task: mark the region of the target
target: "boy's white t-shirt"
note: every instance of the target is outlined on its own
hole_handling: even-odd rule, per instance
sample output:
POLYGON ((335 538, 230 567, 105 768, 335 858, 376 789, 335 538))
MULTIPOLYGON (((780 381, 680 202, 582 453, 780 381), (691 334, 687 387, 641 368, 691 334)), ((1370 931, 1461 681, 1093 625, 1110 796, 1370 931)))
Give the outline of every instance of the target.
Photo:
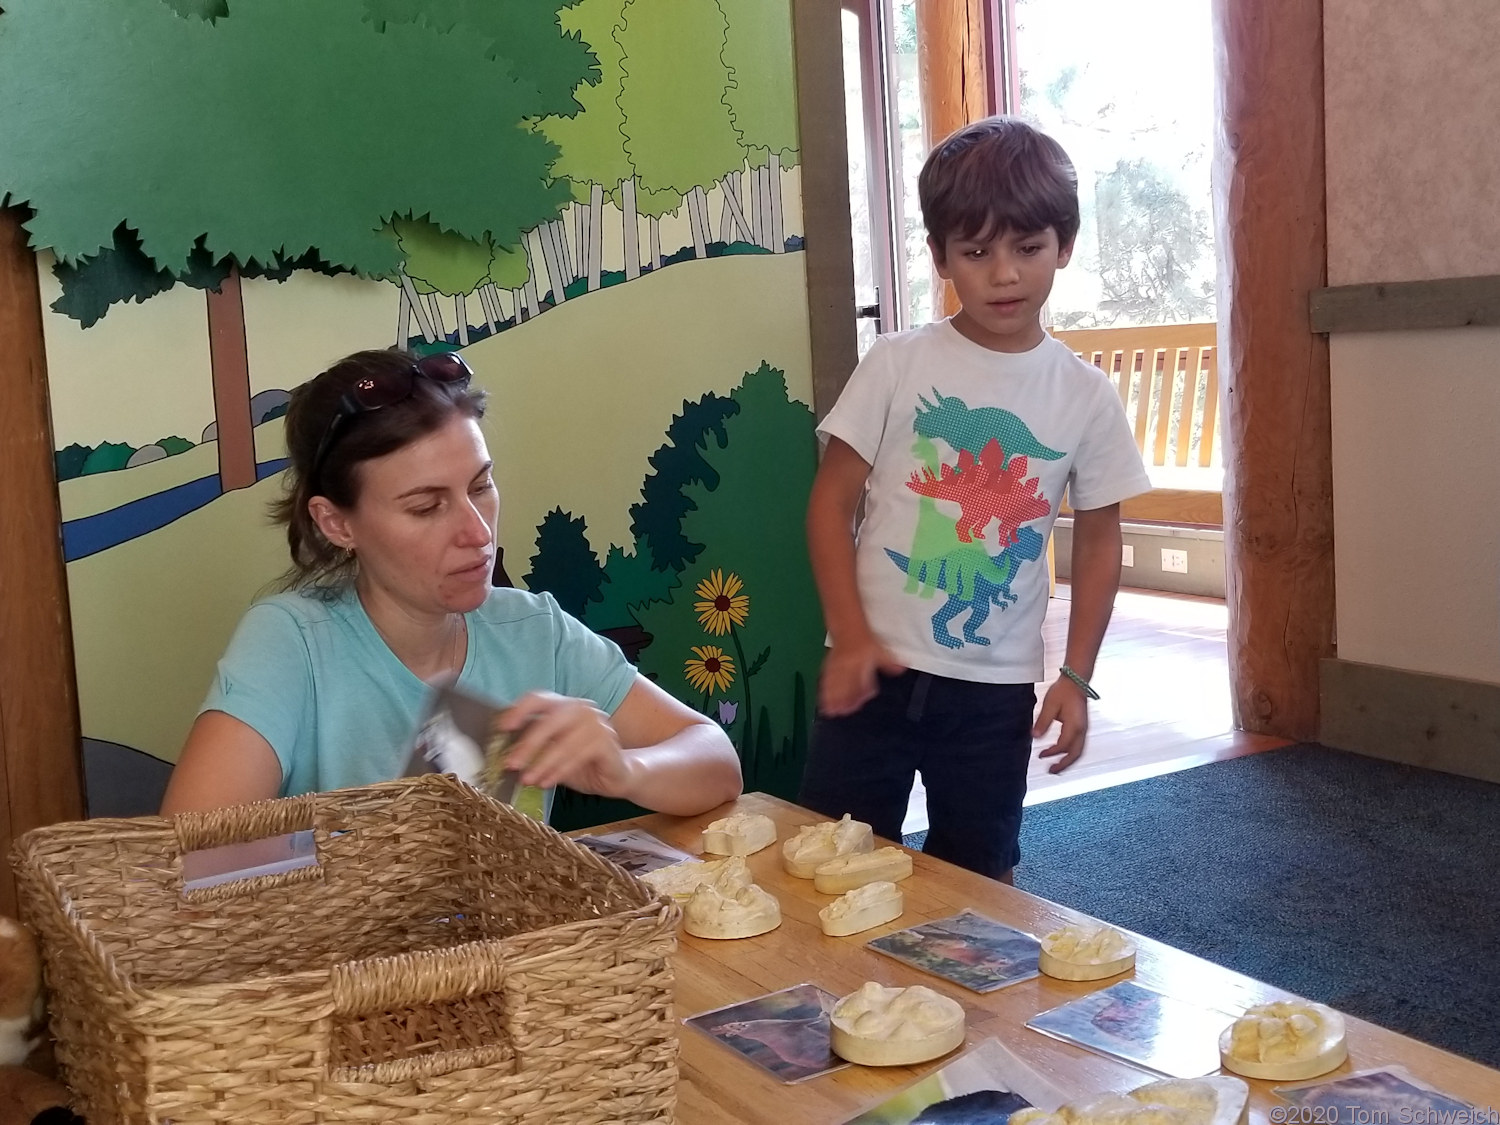
POLYGON ((818 431, 846 442, 871 468, 866 487, 864 518, 857 530, 856 573, 861 602, 873 632, 890 654, 911 669, 977 682, 1033 683, 1045 675, 1041 627, 1049 591, 1045 546, 1066 487, 1074 510, 1106 507, 1152 488, 1117 392, 1104 374, 1049 335, 1027 353, 1000 353, 971 342, 946 320, 877 339, 818 431))

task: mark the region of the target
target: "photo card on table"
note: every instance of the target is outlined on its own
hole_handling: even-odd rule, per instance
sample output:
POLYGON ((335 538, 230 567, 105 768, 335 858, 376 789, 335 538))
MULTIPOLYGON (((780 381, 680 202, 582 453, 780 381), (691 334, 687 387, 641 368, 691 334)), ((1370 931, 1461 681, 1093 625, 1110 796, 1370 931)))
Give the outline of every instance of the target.
POLYGON ((684 1019, 684 1023, 706 1034, 785 1083, 800 1082, 850 1065, 832 1052, 830 1015, 839 998, 808 982, 684 1019))
POLYGON ((1198 1078, 1219 1070, 1219 1034, 1234 1021, 1231 1015, 1178 1000, 1127 980, 1041 1013, 1025 1025, 1041 1033, 1132 1063, 1167 1077, 1198 1078))
POLYGON ((1418 1081, 1401 1067, 1387 1066, 1330 1079, 1326 1077, 1292 1085, 1274 1087, 1273 1092, 1284 1101, 1296 1107, 1328 1112, 1327 1121, 1407 1123, 1481 1121, 1474 1106, 1440 1092, 1418 1081))
POLYGON ((638 876, 681 862, 698 862, 700 858, 674 847, 642 829, 627 829, 601 835, 588 835, 576 837, 576 842, 634 875, 638 876))
POLYGON ((876 938, 867 943, 867 947, 978 993, 986 993, 1037 976, 1040 945, 1034 936, 968 910, 951 917, 928 922, 876 938))

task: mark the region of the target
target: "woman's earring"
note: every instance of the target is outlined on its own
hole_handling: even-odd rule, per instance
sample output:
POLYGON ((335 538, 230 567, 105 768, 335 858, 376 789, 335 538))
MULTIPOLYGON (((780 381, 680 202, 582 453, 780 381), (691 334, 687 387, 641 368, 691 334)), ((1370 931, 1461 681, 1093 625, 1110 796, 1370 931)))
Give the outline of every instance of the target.
POLYGON ((351 546, 344 547, 344 561, 347 563, 354 561, 355 555, 355 549, 351 546))

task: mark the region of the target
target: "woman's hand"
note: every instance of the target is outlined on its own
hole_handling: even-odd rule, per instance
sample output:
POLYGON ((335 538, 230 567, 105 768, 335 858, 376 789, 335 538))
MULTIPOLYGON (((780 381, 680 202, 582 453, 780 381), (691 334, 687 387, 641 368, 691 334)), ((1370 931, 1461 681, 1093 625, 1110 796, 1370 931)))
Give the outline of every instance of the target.
POLYGON ((587 700, 563 696, 552 692, 532 692, 520 698, 502 714, 495 727, 517 736, 507 755, 506 767, 519 771, 522 785, 550 788, 562 783, 575 790, 607 797, 622 797, 635 791, 637 767, 632 757, 626 753, 608 715, 587 700))

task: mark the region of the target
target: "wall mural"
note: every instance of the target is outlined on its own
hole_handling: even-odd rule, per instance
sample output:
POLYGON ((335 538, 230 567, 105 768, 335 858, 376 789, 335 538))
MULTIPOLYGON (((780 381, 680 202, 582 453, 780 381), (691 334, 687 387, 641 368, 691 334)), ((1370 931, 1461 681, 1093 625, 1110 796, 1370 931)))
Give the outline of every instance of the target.
MULTIPOLYGON (((503 496, 501 539, 508 578, 555 594, 566 607, 622 644, 645 673, 725 726, 744 758, 748 786, 790 795, 801 767, 822 634, 800 523, 815 463, 789 0, 323 0, 101 0, 87 6, 8 0, 0 17, 0 91, 14 126, 0 135, 0 196, 34 212, 27 226, 40 258, 55 442, 92 812, 140 811, 178 750, 224 644, 243 609, 285 566, 285 544, 264 516, 285 464, 279 422, 292 388, 352 349, 400 343, 418 352, 461 348, 492 400, 485 426, 503 496)), ((561 823, 592 823, 616 810, 571 794, 557 806, 561 823)))

